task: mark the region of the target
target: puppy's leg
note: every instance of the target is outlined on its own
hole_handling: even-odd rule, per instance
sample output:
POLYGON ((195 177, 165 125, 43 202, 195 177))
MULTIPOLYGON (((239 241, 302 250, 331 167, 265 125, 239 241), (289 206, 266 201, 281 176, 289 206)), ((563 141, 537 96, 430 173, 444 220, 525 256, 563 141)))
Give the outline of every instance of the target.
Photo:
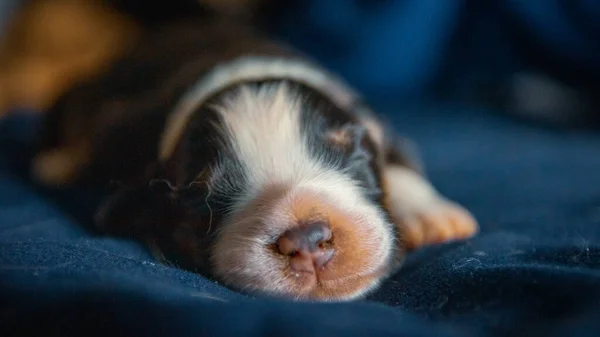
POLYGON ((439 194, 427 179, 412 169, 402 165, 389 163, 384 169, 388 192, 388 206, 401 234, 401 238, 407 250, 412 250, 425 245, 444 242, 452 240, 468 238, 476 233, 478 226, 472 215, 463 207, 439 194))
POLYGON ((468 210, 439 194, 427 179, 421 173, 421 166, 414 156, 409 155, 407 140, 397 137, 393 131, 386 129, 380 121, 373 118, 367 118, 363 120, 375 142, 379 144, 380 148, 384 155, 383 176, 383 181, 387 195, 386 206, 398 228, 405 248, 411 250, 430 244, 439 243, 456 239, 463 239, 474 235, 478 229, 477 222, 468 210))

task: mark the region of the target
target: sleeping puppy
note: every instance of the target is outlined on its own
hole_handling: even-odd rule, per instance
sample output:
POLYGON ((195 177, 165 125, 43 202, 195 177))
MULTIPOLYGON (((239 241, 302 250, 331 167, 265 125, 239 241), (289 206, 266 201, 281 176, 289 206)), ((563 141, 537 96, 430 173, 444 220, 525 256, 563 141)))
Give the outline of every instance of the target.
POLYGON ((46 117, 39 150, 32 164, 33 176, 47 185, 96 184, 104 186, 117 181, 118 188, 97 211, 97 225, 107 234, 135 237, 146 242, 166 261, 211 277, 229 287, 248 293, 307 300, 347 300, 362 297, 400 266, 405 253, 423 245, 470 237, 478 228, 469 212, 436 192, 405 149, 407 144, 380 121, 361 98, 336 77, 293 50, 263 37, 249 28, 220 18, 195 22, 183 22, 159 28, 149 33, 103 77, 85 84, 64 95, 46 117))

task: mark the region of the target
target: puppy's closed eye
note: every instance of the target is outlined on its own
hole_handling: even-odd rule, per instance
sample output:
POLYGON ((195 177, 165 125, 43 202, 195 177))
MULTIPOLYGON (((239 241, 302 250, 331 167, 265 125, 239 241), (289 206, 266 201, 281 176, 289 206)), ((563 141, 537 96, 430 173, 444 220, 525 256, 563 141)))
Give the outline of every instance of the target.
POLYGON ((326 134, 326 138, 330 144, 344 153, 342 166, 344 171, 358 182, 365 190, 369 199, 375 200, 381 196, 382 192, 377 177, 376 172, 381 165, 374 156, 375 151, 375 146, 368 136, 367 128, 361 124, 353 122, 354 123, 348 123, 330 130, 326 134))
POLYGON ((178 206, 174 194, 175 192, 168 182, 164 181, 152 181, 148 186, 138 187, 122 187, 118 191, 111 195, 104 201, 95 214, 95 222, 101 231, 115 235, 143 237, 148 235, 152 235, 155 227, 165 219, 172 217, 177 213, 178 206))

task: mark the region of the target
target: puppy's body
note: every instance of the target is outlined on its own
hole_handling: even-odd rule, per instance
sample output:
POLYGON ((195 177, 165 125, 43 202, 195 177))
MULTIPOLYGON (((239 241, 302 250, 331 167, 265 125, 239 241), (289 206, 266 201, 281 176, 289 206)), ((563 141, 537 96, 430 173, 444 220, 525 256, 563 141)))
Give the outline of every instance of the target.
POLYGON ((264 13, 269 13, 275 5, 268 0, 179 0, 159 1, 115 0, 3 0, 0 9, 0 117, 16 109, 25 108, 44 111, 54 104, 56 99, 76 85, 104 72, 115 60, 123 56, 131 44, 137 42, 147 29, 158 24, 193 17, 197 19, 217 15, 258 22, 264 13))
POLYGON ((209 275, 237 289, 289 297, 327 300, 357 298, 375 286, 401 263, 403 253, 420 245, 473 235, 477 226, 467 211, 438 195, 430 184, 419 174, 393 134, 383 126, 354 92, 335 78, 291 50, 282 47, 235 23, 216 20, 161 28, 150 34, 104 78, 76 89, 64 96, 49 114, 41 150, 33 165, 35 177, 48 184, 119 181, 126 186, 107 200, 98 214, 98 224, 108 232, 132 235, 148 241, 183 266, 209 275))

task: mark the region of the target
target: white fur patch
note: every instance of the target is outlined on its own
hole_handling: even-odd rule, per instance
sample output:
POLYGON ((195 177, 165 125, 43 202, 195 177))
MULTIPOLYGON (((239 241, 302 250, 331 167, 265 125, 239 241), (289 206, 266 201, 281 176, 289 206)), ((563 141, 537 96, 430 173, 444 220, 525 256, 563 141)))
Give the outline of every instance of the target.
MULTIPOLYGON (((312 64, 298 59, 291 59, 272 57, 246 56, 217 66, 193 85, 190 88, 180 101, 168 118, 159 147, 159 158, 164 161, 172 154, 184 128, 193 112, 212 95, 235 83, 242 83, 248 81, 270 79, 286 79, 307 85, 330 97, 334 103, 344 110, 350 110, 358 97, 355 92, 332 74, 328 73, 312 64)), ((361 108, 361 112, 368 114, 367 108, 361 108)))

